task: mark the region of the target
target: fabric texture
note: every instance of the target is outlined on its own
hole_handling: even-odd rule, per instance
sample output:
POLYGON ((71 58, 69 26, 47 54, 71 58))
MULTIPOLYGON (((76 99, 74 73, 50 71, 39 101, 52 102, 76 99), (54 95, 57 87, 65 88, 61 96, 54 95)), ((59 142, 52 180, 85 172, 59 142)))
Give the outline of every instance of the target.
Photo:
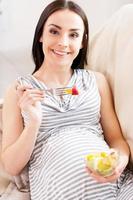
MULTIPOLYGON (((85 70, 75 70, 73 75, 67 87, 72 87, 75 85, 79 91, 79 95, 76 96, 72 95, 65 95, 60 98, 50 93, 46 95, 44 101, 41 102, 42 110, 42 121, 37 138, 35 146, 29 164, 29 176, 30 186, 31 200, 58 200, 56 199, 64 200, 68 200, 72 199, 77 200, 115 200, 119 194, 120 190, 119 185, 121 181, 110 183, 100 184, 90 177, 86 170, 85 157, 89 152, 108 151, 109 148, 107 144, 104 140, 102 129, 99 122, 100 116, 100 97, 96 81, 93 72, 85 70)), ((34 88, 47 89, 46 85, 31 75, 24 77, 20 77, 20 79, 21 84, 31 84, 34 88)), ((28 121, 28 117, 26 113, 22 112, 25 125, 28 121)), ((131 174, 130 179, 133 185, 132 175, 131 174)))

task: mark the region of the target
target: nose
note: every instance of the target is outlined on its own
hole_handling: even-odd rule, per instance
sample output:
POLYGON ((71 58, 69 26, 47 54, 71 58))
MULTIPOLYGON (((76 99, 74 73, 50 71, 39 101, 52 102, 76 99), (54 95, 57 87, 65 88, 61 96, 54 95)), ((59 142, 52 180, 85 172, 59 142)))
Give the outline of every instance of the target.
POLYGON ((58 43, 59 46, 66 47, 69 45, 69 39, 67 35, 62 35, 59 40, 58 43))

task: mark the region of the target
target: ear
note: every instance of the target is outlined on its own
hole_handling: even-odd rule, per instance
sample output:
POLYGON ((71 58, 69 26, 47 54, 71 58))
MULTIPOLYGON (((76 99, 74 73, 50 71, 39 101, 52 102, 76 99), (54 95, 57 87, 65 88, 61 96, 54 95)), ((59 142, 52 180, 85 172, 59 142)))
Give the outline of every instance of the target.
POLYGON ((84 47, 83 42, 83 40, 80 46, 80 50, 81 49, 84 47))
POLYGON ((43 39, 41 34, 41 38, 40 36, 39 42, 43 42, 43 39))
POLYGON ((83 42, 83 38, 82 41, 80 48, 81 49, 84 47, 83 42))
MULTIPOLYGON (((84 35, 83 37, 80 49, 84 48, 84 43, 83 45, 84 41, 84 35)), ((87 33, 85 36, 87 40, 87 33)))
POLYGON ((80 49, 84 48, 83 47, 83 44, 82 42, 80 49))

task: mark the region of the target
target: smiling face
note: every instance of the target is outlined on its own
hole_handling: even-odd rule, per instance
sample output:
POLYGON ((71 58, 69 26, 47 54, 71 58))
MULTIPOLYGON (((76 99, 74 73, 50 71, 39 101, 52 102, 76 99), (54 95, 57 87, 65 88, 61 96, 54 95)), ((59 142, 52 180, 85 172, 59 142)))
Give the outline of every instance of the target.
POLYGON ((44 26, 42 35, 40 39, 40 43, 42 41, 44 56, 45 54, 44 65, 51 66, 64 66, 71 67, 73 61, 77 56, 79 52, 79 51, 82 47, 82 43, 84 31, 84 26, 82 18, 77 14, 74 12, 67 9, 66 10, 62 10, 54 12, 47 20, 44 26))

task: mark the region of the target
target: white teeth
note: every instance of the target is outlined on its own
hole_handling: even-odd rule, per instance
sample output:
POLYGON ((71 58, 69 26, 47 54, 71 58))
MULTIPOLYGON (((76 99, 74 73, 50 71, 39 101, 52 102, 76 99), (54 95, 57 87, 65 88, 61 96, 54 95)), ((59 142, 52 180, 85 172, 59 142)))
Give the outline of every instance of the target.
POLYGON ((66 52, 62 52, 57 50, 53 50, 54 52, 55 53, 59 55, 67 55, 68 53, 66 52))

